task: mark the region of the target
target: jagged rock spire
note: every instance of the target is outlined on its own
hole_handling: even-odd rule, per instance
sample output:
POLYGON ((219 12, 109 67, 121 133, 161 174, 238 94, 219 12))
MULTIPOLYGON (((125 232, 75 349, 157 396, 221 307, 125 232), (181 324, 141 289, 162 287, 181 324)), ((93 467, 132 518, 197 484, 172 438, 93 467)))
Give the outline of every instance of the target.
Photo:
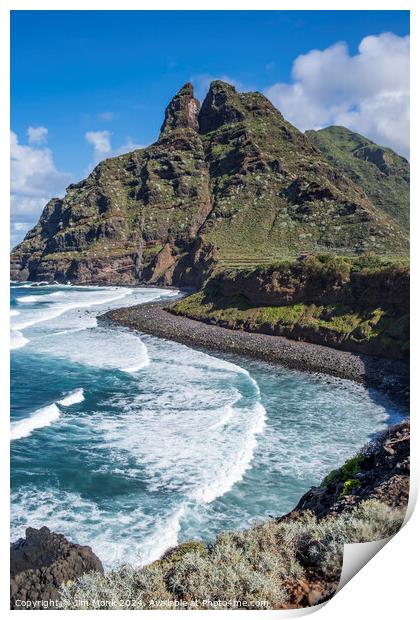
POLYGON ((239 96, 234 87, 227 83, 219 80, 215 80, 211 84, 200 111, 199 120, 200 131, 204 133, 215 130, 222 125, 243 120, 245 116, 242 104, 239 96))
POLYGON ((200 107, 199 101, 194 98, 193 87, 191 83, 186 83, 173 98, 167 107, 165 113, 165 118, 161 130, 161 134, 177 128, 185 128, 189 127, 198 131, 198 115, 200 107))

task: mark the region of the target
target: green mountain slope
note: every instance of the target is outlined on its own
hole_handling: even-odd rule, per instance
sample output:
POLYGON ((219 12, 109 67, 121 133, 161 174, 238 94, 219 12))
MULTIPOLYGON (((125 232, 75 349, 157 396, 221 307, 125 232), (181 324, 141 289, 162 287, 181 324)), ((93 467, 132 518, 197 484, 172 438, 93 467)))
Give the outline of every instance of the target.
POLYGON ((361 135, 339 126, 332 126, 318 131, 309 130, 305 134, 317 148, 321 150, 329 161, 361 187, 376 207, 380 209, 397 220, 403 229, 409 231, 410 177, 410 171, 408 161, 390 149, 378 145, 361 135))
POLYGON ((361 188, 332 165, 307 137, 287 122, 265 97, 258 93, 239 94, 231 85, 218 81, 212 83, 201 108, 190 84, 186 84, 168 105, 158 141, 147 148, 101 162, 85 180, 69 187, 63 199, 52 199, 45 208, 38 223, 11 253, 11 279, 47 280, 104 283, 158 282, 168 284, 199 284, 212 266, 241 265, 269 262, 306 251, 329 251, 350 255, 372 252, 380 254, 400 254, 408 250, 407 236, 396 221, 374 205, 361 188))

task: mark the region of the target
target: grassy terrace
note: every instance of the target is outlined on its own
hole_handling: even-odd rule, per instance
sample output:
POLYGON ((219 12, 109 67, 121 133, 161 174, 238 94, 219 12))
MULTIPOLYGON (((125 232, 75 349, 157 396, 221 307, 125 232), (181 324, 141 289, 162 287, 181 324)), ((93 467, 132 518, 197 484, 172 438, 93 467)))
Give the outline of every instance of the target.
MULTIPOLYGON (((350 271, 356 271, 360 269, 369 269, 376 270, 382 267, 397 267, 408 268, 409 264, 409 258, 407 254, 397 254, 377 255, 373 254, 353 255, 345 252, 342 254, 331 255, 323 253, 313 256, 317 260, 325 260, 325 264, 338 266, 344 263, 348 264, 350 271)), ((231 250, 225 249, 222 256, 218 259, 218 264, 221 269, 231 269, 235 270, 265 268, 283 267, 296 264, 296 256, 291 256, 287 253, 269 254, 253 253, 248 250, 244 255, 231 250)))

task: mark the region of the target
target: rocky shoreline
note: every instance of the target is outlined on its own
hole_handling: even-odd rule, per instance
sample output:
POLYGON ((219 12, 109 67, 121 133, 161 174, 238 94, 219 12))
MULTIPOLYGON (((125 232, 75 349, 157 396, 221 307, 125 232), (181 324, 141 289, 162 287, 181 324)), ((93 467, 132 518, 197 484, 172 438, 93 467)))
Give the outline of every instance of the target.
MULTIPOLYGON (((241 563, 232 565, 230 575, 238 573, 243 589, 234 595, 247 599, 253 590, 247 580, 261 579, 261 595, 271 592, 267 608, 276 609, 300 608, 321 603, 333 596, 340 578, 343 543, 348 542, 365 542, 394 535, 402 524, 408 500, 410 461, 409 450, 410 422, 406 420, 379 434, 360 452, 326 477, 320 485, 307 490, 291 513, 271 519, 243 532, 224 532, 218 538, 214 548, 199 541, 188 541, 168 550, 160 560, 140 569, 125 567, 104 574, 101 561, 90 548, 75 544, 44 527, 39 530, 27 528, 26 537, 11 545, 11 609, 80 609, 79 601, 87 600, 87 609, 100 609, 95 601, 109 597, 113 608, 120 608, 117 600, 128 597, 142 605, 131 609, 150 609, 155 596, 185 602, 186 608, 194 609, 193 602, 199 600, 200 578, 193 587, 190 574, 198 570, 208 588, 207 574, 222 580, 222 590, 211 593, 210 598, 219 599, 231 582, 224 583, 217 554, 228 553, 224 561, 229 567, 238 553, 241 563), (256 545, 270 560, 270 568, 265 572, 253 564, 251 551, 256 545), (284 552, 280 563, 277 542, 272 548, 271 541, 284 540, 284 552), (175 588, 173 574, 179 575, 180 589, 175 588), (274 597, 272 586, 273 582, 279 590, 274 597), (312 553, 325 548, 327 552, 312 553)), ((404 398, 408 389, 408 365, 401 361, 381 359, 277 336, 231 330, 170 313, 167 300, 112 310, 98 318, 101 322, 115 328, 123 327, 182 343, 214 354, 225 353, 245 356, 303 371, 328 374, 379 388, 404 398)), ((197 608, 207 608, 203 600, 197 608)))
POLYGON ((221 352, 240 355, 263 361, 280 364, 292 369, 317 373, 323 373, 375 387, 397 395, 403 400, 407 401, 409 371, 408 364, 403 361, 378 358, 300 341, 291 340, 284 337, 229 329, 169 313, 167 302, 154 302, 146 304, 113 310, 99 317, 102 322, 125 327, 162 338, 168 339, 214 353, 221 352))

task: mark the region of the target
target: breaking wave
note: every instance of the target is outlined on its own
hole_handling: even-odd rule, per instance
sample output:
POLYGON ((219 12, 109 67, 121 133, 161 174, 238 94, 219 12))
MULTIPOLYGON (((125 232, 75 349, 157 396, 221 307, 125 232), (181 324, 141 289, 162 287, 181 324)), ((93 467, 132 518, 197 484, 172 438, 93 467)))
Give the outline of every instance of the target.
POLYGON ((84 399, 83 389, 79 388, 66 396, 62 399, 39 409, 34 412, 28 417, 12 423, 11 427, 10 438, 12 441, 30 436, 33 431, 45 427, 49 426, 60 417, 60 410, 57 404, 66 407, 82 402, 84 399))

